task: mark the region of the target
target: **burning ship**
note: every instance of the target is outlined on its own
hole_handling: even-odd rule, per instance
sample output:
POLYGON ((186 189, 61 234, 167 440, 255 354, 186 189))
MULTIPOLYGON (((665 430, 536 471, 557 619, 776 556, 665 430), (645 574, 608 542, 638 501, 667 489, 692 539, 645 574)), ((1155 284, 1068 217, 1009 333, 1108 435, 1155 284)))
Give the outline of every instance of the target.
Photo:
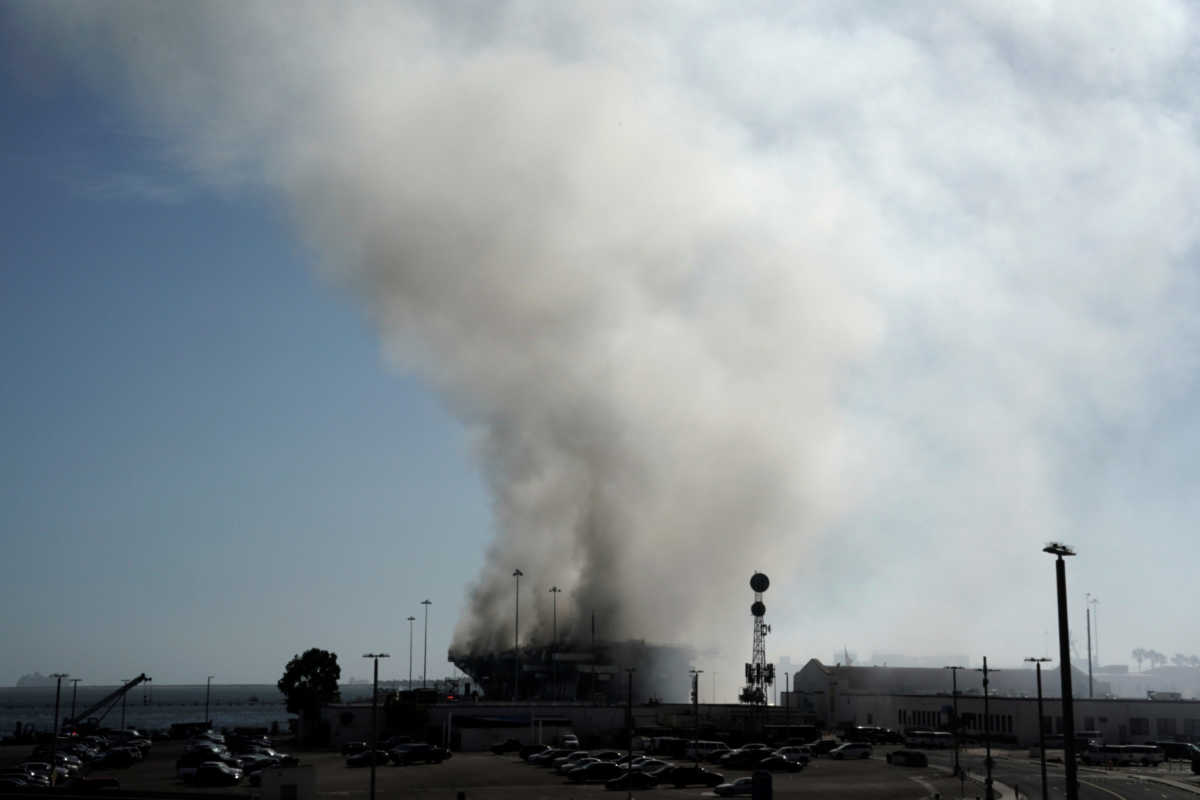
POLYGON ((565 641, 556 646, 531 646, 496 652, 461 652, 451 649, 447 658, 471 679, 479 696, 485 699, 558 702, 585 702, 603 705, 627 701, 628 683, 624 673, 634 668, 633 701, 639 703, 655 700, 670 702, 686 701, 690 684, 688 672, 694 662, 694 652, 688 647, 649 644, 639 639, 615 642, 595 642, 583 647, 565 641))

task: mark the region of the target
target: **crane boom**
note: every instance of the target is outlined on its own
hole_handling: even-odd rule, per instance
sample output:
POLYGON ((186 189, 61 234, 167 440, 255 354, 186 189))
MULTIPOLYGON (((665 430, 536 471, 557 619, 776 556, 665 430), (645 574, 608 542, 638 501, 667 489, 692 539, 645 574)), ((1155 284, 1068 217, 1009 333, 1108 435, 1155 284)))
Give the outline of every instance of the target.
POLYGON ((104 717, 111 708, 129 691, 141 683, 148 680, 146 674, 142 673, 115 690, 96 703, 83 710, 76 716, 65 720, 65 725, 77 726, 80 720, 90 720, 95 713, 103 709, 103 712, 97 720, 97 722, 104 717))

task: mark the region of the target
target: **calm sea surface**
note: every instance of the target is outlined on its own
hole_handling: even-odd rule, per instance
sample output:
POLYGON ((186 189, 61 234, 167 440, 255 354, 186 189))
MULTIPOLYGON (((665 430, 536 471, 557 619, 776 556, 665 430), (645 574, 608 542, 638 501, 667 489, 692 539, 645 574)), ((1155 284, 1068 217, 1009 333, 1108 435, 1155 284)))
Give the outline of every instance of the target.
MULTIPOLYGON (((206 686, 202 685, 151 685, 139 685, 127 693, 125 700, 125 725, 147 730, 166 729, 173 723, 204 720, 206 686)), ((295 717, 287 712, 285 700, 273 684, 215 685, 211 686, 210 716, 216 728, 242 726, 269 727, 276 721, 282 731, 288 731, 288 720, 295 717)), ((54 722, 55 687, 0 687, 0 739, 12 735, 18 723, 24 726, 32 725, 38 730, 50 730, 54 722)), ((79 685, 75 711, 79 713, 114 690, 116 686, 89 686, 79 685)), ((65 681, 61 693, 60 719, 71 714, 72 686, 65 681)), ((122 704, 118 702, 103 718, 103 725, 116 728, 121 726, 122 704)))

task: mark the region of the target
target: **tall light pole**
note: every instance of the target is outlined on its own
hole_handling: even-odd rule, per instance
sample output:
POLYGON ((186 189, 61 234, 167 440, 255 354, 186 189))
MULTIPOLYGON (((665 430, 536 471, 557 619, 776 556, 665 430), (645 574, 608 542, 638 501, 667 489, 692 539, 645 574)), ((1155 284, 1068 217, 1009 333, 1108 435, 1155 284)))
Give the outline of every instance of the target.
POLYGON ((631 667, 625 669, 628 675, 627 694, 627 765, 626 769, 627 789, 627 800, 632 800, 632 773, 634 724, 632 710, 632 696, 633 674, 636 670, 631 667))
POLYGON ((518 701, 519 695, 520 658, 519 645, 519 580, 523 573, 519 568, 514 570, 513 575, 515 582, 515 595, 514 593, 515 607, 514 642, 514 660, 515 668, 514 677, 513 698, 514 702, 518 701))
POLYGON ((389 653, 366 653, 362 657, 373 659, 374 667, 370 746, 371 755, 370 762, 370 777, 369 800, 374 800, 375 796, 376 782, 377 725, 378 674, 378 661, 382 658, 390 658, 389 653))
POLYGON ((409 660, 409 675, 407 688, 411 692, 413 688, 413 626, 415 621, 415 617, 410 615, 407 618, 410 624, 409 660))
POLYGON ((955 754, 954 771, 952 774, 957 776, 961 772, 960 759, 960 731, 958 705, 958 694, 956 677, 958 671, 965 668, 959 665, 944 666, 944 668, 952 671, 952 693, 953 715, 952 727, 954 732, 955 754))
POLYGON ((984 656, 982 670, 976 670, 983 673, 984 717, 985 749, 985 767, 986 771, 985 784, 985 800, 994 800, 994 793, 992 773, 991 740, 991 726, 989 700, 989 673, 995 670, 989 670, 986 656, 984 656))
POLYGON ((205 722, 211 729, 211 719, 209 714, 211 689, 211 682, 215 676, 211 675, 207 676, 206 687, 205 714, 205 722))
POLYGON ((694 719, 692 747, 695 762, 694 766, 698 768, 698 726, 699 722, 698 707, 698 697, 699 675, 703 673, 703 670, 692 669, 688 671, 692 677, 692 695, 694 719))
POLYGON ((54 717, 54 726, 51 750, 50 769, 50 783, 52 787, 55 782, 57 766, 56 762, 57 746, 57 742, 59 731, 59 709, 62 678, 68 677, 68 673, 52 673, 50 677, 56 678, 56 699, 54 717))
POLYGON ((790 712, 791 696, 790 677, 789 673, 785 671, 785 692, 784 696, 785 716, 785 742, 790 736, 790 712))
POLYGON ((422 689, 426 688, 427 672, 427 658, 428 636, 428 622, 429 608, 432 602, 428 599, 424 599, 421 604, 425 607, 424 651, 423 660, 422 685, 422 689))
POLYGON ((71 681, 73 685, 71 713, 70 719, 74 725, 75 722, 76 703, 77 693, 77 685, 81 678, 72 678, 71 681))
POLYGON ((1042 793, 1043 800, 1048 799, 1048 790, 1045 751, 1042 680, 1041 675, 1041 663, 1051 661, 1050 658, 1027 657, 1023 661, 1035 663, 1037 679, 1038 724, 1040 757, 1042 793))
POLYGON ((553 692, 554 699, 557 700, 559 695, 559 689, 557 677, 557 614, 556 609, 557 595, 563 591, 558 586, 553 586, 548 590, 552 595, 552 668, 553 677, 552 678, 554 687, 553 692))
POLYGON ((1089 699, 1094 698, 1093 685, 1092 639, 1091 632, 1091 597, 1090 593, 1085 593, 1085 623, 1087 635, 1088 688, 1088 695, 1089 699))
POLYGON ((1061 699, 1063 720, 1064 752, 1064 762, 1066 782, 1066 800, 1078 800, 1077 766, 1075 762, 1075 753, 1073 703, 1069 636, 1069 628, 1064 557, 1074 556, 1075 552, 1069 546, 1053 542, 1043 548, 1043 552, 1056 556, 1055 566, 1057 595, 1060 654, 1061 699))

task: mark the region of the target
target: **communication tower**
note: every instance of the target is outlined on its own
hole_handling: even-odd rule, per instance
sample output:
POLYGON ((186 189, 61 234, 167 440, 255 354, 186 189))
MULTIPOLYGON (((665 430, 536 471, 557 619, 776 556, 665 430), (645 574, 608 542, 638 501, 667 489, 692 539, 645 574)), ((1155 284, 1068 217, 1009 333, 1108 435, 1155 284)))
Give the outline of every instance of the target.
POLYGON ((775 675, 774 664, 767 664, 765 650, 765 637, 770 631, 770 626, 765 623, 764 619, 766 608, 762 600, 763 593, 769 588, 769 578, 761 572, 755 572, 750 579, 750 586, 754 592, 754 601, 751 606, 753 625, 752 661, 745 664, 746 685, 740 695, 741 702, 758 705, 765 705, 768 698, 768 687, 773 686, 775 675))

